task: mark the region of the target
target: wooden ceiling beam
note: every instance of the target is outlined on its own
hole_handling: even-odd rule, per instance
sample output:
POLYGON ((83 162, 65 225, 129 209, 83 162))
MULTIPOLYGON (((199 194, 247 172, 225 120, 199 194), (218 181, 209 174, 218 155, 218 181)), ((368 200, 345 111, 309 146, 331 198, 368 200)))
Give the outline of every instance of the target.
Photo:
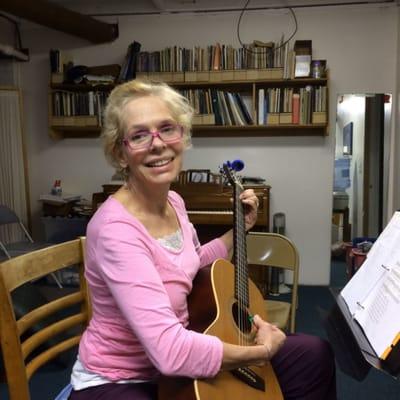
POLYGON ((115 40, 118 36, 118 25, 106 23, 85 15, 81 14, 44 0, 27 1, 25 0, 0 0, 0 10, 50 28, 82 38, 96 44, 108 42, 115 40))

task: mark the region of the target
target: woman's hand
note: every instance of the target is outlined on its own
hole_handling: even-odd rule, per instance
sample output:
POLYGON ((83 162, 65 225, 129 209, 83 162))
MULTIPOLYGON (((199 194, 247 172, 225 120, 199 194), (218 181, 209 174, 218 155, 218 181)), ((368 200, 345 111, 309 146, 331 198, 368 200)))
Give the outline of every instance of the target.
POLYGON ((255 194, 253 189, 245 189, 240 195, 241 200, 244 205, 245 215, 245 228, 247 232, 250 229, 255 225, 257 218, 257 212, 259 204, 259 200, 255 194))
POLYGON ((253 323, 256 329, 256 333, 254 341, 258 345, 265 345, 267 352, 267 360, 271 360, 271 359, 277 352, 281 348, 285 341, 286 335, 280 329, 273 325, 265 321, 256 314, 253 318, 253 323))

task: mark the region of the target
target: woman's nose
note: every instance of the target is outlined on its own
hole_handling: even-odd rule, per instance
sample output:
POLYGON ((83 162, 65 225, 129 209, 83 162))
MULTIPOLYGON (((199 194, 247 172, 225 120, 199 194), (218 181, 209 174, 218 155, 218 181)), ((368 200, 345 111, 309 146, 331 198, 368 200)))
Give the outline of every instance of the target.
POLYGON ((158 147, 157 148, 161 147, 165 147, 166 145, 164 141, 163 141, 159 135, 153 135, 153 136, 150 148, 151 147, 152 148, 158 147))

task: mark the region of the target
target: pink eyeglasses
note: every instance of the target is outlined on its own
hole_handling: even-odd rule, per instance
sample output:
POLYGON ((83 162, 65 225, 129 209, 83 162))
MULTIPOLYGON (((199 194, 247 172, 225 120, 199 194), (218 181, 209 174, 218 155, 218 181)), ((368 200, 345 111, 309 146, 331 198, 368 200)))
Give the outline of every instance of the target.
POLYGON ((140 150, 150 148, 152 144, 155 137, 159 138, 165 143, 173 143, 178 142, 182 139, 183 135, 183 127, 179 125, 165 125, 158 130, 153 132, 145 130, 140 131, 133 134, 122 140, 123 144, 128 147, 132 150, 140 150))

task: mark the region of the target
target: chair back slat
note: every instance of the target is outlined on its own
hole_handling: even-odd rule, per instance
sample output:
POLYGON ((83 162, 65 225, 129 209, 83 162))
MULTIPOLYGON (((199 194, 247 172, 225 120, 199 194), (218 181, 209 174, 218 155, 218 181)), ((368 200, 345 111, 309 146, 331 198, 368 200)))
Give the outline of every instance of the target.
POLYGON ((3 262, 0 266, 3 271, 8 271, 3 276, 6 287, 11 291, 23 284, 42 277, 66 267, 78 264, 82 262, 81 246, 80 239, 76 239, 71 241, 44 248, 3 262))
POLYGON ((81 292, 77 292, 52 301, 48 303, 43 306, 37 308, 26 314, 17 321, 18 332, 20 336, 27 330, 33 326, 37 322, 44 319, 52 314, 84 301, 84 297, 81 292))
POLYGON ((24 360, 37 348, 46 341, 55 337, 61 333, 84 322, 87 318, 86 313, 80 313, 61 320, 44 328, 38 332, 35 333, 22 343, 22 353, 24 360))
POLYGON ((80 333, 88 322, 91 311, 89 301, 87 284, 84 278, 84 237, 71 241, 55 245, 8 260, 0 264, 0 340, 10 400, 31 400, 29 392, 29 380, 36 370, 44 364, 79 343, 80 333), (12 292, 26 283, 71 266, 77 267, 79 272, 80 284, 75 293, 62 297, 29 311, 17 321, 12 300, 12 292), (40 324, 45 324, 40 330, 34 328, 40 324), (63 311, 68 311, 67 317, 63 311))
POLYGON ((56 357, 61 353, 70 349, 78 345, 81 337, 81 334, 73 337, 59 343, 31 360, 26 367, 27 377, 28 381, 36 371, 42 366, 56 357))

